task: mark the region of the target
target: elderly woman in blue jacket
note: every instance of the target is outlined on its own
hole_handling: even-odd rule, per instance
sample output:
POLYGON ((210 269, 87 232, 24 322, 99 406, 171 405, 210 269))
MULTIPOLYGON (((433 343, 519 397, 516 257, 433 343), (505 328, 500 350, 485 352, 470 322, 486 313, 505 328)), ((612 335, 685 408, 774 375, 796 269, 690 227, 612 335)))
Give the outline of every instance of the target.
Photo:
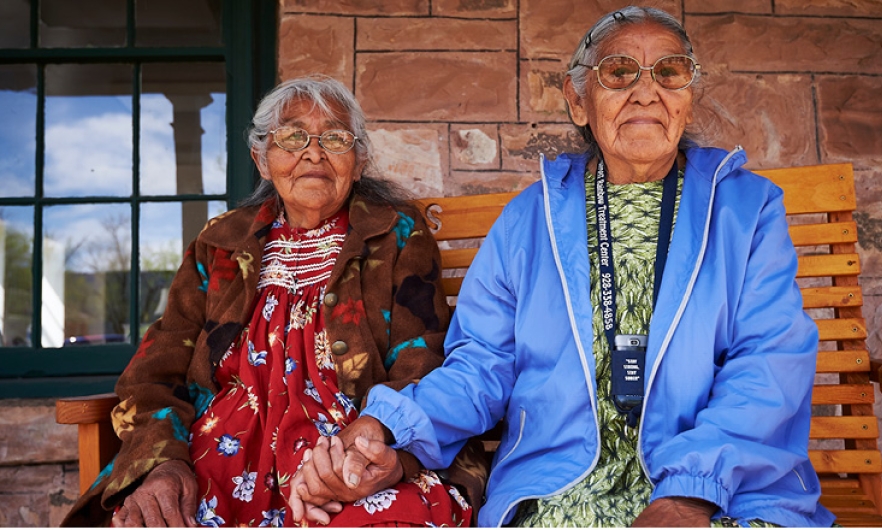
POLYGON ((360 420, 347 429, 335 453, 315 454, 296 477, 292 507, 301 514, 305 503, 320 505, 335 488, 373 489, 385 486, 376 464, 396 456, 381 440, 415 455, 427 468, 447 467, 465 441, 503 421, 504 429, 477 522, 482 526, 697 526, 741 524, 829 527, 835 517, 819 504, 819 481, 807 455, 811 395, 818 337, 813 321, 804 313, 795 279, 797 260, 787 229, 781 189, 743 168, 745 152, 696 147, 685 130, 693 119, 693 95, 700 74, 689 38, 677 20, 660 10, 630 7, 603 16, 583 38, 571 60, 563 87, 571 118, 590 145, 586 153, 542 160, 542 179, 510 202, 488 235, 466 277, 446 340, 445 365, 400 392, 375 386, 360 420))

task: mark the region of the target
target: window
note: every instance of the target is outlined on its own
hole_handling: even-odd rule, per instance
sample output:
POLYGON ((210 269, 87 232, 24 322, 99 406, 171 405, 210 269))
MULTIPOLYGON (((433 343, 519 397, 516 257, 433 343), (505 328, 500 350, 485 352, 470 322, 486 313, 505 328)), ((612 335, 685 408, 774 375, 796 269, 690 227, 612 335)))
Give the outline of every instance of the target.
POLYGON ((144 331, 163 311, 167 289, 186 248, 208 219, 228 209, 251 190, 255 177, 242 133, 248 123, 256 99, 274 83, 275 6, 260 1, 184 0, 3 0, 0 11, 0 153, 0 397, 37 397, 109 391, 132 355, 144 331))

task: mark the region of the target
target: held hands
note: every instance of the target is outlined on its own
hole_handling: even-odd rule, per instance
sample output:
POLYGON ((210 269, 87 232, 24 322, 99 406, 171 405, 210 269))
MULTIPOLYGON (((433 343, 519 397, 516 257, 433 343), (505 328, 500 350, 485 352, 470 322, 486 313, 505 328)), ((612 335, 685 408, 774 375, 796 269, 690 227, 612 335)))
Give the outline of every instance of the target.
POLYGON ((342 510, 341 502, 352 502, 393 485, 402 480, 403 468, 396 452, 385 443, 386 430, 375 418, 362 417, 343 430, 338 437, 320 438, 314 448, 306 450, 301 467, 291 480, 291 495, 288 500, 293 521, 301 521, 305 518, 323 524, 330 522, 329 513, 337 513, 342 510))
POLYGON ((664 497, 651 502, 636 519, 632 524, 633 527, 689 527, 706 528, 710 526, 710 518, 717 511, 718 507, 710 502, 695 498, 675 497, 664 497))
POLYGON ((148 473, 143 482, 124 502, 112 519, 112 527, 197 527, 195 518, 198 502, 198 487, 194 473, 184 461, 172 460, 161 464, 148 473))

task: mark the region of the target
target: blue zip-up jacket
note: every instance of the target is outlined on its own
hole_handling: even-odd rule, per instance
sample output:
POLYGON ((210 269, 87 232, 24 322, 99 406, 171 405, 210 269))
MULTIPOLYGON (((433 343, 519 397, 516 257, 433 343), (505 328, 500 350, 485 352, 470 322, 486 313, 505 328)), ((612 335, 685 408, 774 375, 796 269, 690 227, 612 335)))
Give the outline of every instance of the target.
MULTIPOLYGON (((787 228, 781 190, 768 180, 741 168, 746 158, 740 147, 731 153, 711 148, 688 149, 681 201, 658 300, 651 322, 646 360, 645 395, 638 442, 643 469, 654 485, 653 497, 682 496, 705 499, 721 507, 716 516, 763 520, 786 526, 830 526, 835 517, 818 503, 820 484, 807 455, 811 396, 818 342, 817 326, 805 312, 795 279, 797 259, 787 228)), ((478 525, 495 527, 511 520, 519 501, 562 493, 584 479, 597 464, 599 443, 588 253, 584 178, 587 156, 567 154, 542 162, 542 179, 513 199, 492 228, 465 277, 445 346, 447 357, 443 366, 399 393, 375 386, 362 413, 374 416, 392 430, 398 447, 414 453, 429 469, 446 467, 468 437, 485 432, 503 418, 505 427, 493 464, 478 525)))

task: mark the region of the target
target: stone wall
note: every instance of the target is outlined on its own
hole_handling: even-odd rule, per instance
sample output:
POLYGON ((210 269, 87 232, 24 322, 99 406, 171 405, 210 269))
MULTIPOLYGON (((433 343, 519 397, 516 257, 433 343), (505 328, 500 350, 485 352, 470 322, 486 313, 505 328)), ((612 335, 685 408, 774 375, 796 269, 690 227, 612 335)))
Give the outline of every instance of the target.
MULTIPOLYGON (((365 108, 382 170, 417 196, 457 195, 521 189, 537 179, 538 153, 552 155, 581 145, 568 122, 560 90, 565 64, 579 39, 598 16, 629 2, 606 0, 280 0, 278 64, 280 79, 316 72, 332 75, 352 88, 365 108)), ((855 164, 858 195, 862 275, 870 351, 882 358, 882 30, 882 3, 872 0, 657 0, 650 3, 680 17, 691 36, 704 73, 698 112, 700 132, 720 147, 745 146, 753 169, 847 161, 855 164)), ((56 526, 77 495, 76 427, 55 425, 51 400, 0 400, 0 526, 56 526)))
POLYGON ((77 427, 70 425, 59 425, 55 423, 54 399, 33 399, 25 400, 0 400, 0 527, 40 527, 57 526, 78 496, 77 447, 77 427))
MULTIPOLYGON (((568 122, 560 88, 565 65, 581 36, 600 15, 631 2, 608 0, 282 0, 279 39, 279 77, 285 79, 313 72, 331 75, 352 88, 364 107, 383 170, 417 196, 455 195, 520 189, 537 179, 538 155, 542 152, 552 156, 581 144, 568 122)), ((850 161, 855 165, 865 316, 870 333, 868 343, 873 356, 882 356, 882 97, 882 3, 875 0, 655 0, 648 3, 680 17, 692 39, 703 74, 698 100, 696 129, 713 144, 727 149, 741 144, 747 152, 751 169, 850 161)))

